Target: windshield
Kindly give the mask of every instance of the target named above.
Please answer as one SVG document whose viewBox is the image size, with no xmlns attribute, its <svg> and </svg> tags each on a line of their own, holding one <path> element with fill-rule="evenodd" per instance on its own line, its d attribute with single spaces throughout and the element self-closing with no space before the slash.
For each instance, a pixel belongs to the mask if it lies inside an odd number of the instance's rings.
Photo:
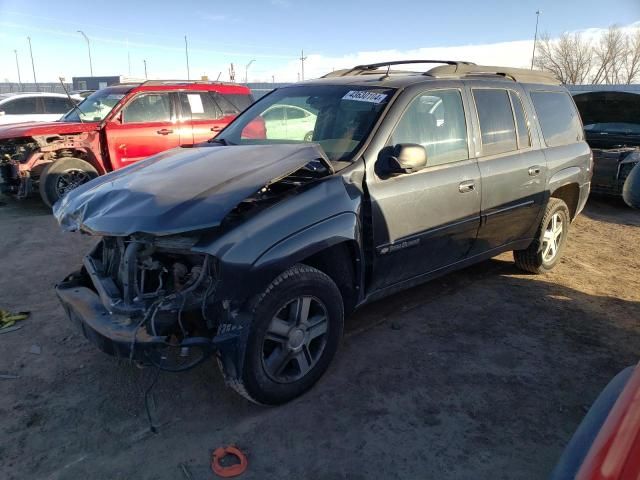
<svg viewBox="0 0 640 480">
<path fill-rule="evenodd" d="M 86 98 L 79 104 L 77 109 L 70 110 L 60 121 L 67 122 L 76 122 L 80 121 L 87 122 L 98 122 L 102 121 L 118 102 L 125 96 L 125 92 L 115 92 L 110 89 L 104 89 L 93 93 Z"/>
<path fill-rule="evenodd" d="M 231 124 L 215 139 L 233 145 L 243 145 L 315 142 L 320 145 L 329 159 L 333 161 L 341 161 L 350 160 L 367 138 L 380 115 L 392 97 L 395 90 L 384 88 L 325 85 L 301 85 L 280 89 L 259 100 Z"/>
</svg>

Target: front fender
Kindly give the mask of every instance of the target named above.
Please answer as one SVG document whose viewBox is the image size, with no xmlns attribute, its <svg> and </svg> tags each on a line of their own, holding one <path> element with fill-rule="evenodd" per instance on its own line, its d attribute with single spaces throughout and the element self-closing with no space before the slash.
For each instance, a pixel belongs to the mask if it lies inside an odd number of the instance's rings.
<svg viewBox="0 0 640 480">
<path fill-rule="evenodd" d="M 217 260 L 220 281 L 217 291 L 218 298 L 240 302 L 260 292 L 276 276 L 305 255 L 314 253 L 319 248 L 347 240 L 359 240 L 358 227 L 358 216 L 360 209 L 361 195 L 358 189 L 340 176 L 334 176 L 318 183 L 308 190 L 294 194 L 241 223 L 226 233 L 202 239 L 192 250 L 214 256 Z"/>
<path fill-rule="evenodd" d="M 360 231 L 358 217 L 352 212 L 345 212 L 320 222 L 281 241 L 268 250 L 254 263 L 251 274 L 264 276 L 268 278 L 272 278 L 289 267 L 325 249 L 344 242 L 353 242 L 358 246 L 357 250 L 359 259 L 362 260 L 361 255 Z"/>
</svg>

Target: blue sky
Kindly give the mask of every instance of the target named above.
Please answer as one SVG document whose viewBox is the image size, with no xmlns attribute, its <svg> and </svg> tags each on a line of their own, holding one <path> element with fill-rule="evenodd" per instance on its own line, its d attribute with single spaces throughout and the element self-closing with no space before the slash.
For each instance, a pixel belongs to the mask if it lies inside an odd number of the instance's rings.
<svg viewBox="0 0 640 480">
<path fill-rule="evenodd" d="M 467 0 L 434 2 L 414 0 L 352 2 L 331 0 L 315 1 L 298 0 L 232 1 L 167 1 L 103 0 L 99 2 L 71 0 L 0 0 L 0 81 L 17 79 L 13 50 L 18 49 L 21 73 L 24 81 L 32 79 L 26 36 L 31 36 L 38 80 L 53 81 L 59 76 L 87 75 L 89 71 L 86 43 L 76 30 L 81 29 L 91 38 L 94 74 L 128 74 L 127 51 L 131 59 L 131 76 L 143 77 L 143 59 L 147 59 L 149 78 L 186 77 L 183 36 L 188 35 L 192 79 L 206 73 L 213 80 L 222 71 L 221 79 L 228 79 L 228 64 L 236 63 L 236 80 L 244 79 L 244 65 L 255 58 L 249 72 L 249 81 L 266 80 L 295 81 L 299 70 L 298 56 L 302 47 L 309 58 L 306 66 L 307 76 L 363 58 L 380 59 L 401 57 L 406 54 L 448 53 L 458 56 L 468 52 L 475 59 L 481 51 L 510 63 L 527 63 L 523 53 L 530 44 L 535 24 L 535 10 L 541 9 L 540 31 L 556 36 L 563 32 L 607 27 L 614 23 L 625 25 L 640 21 L 640 0 L 541 0 L 537 1 Z M 514 45 L 521 45 L 510 57 L 502 55 Z M 465 47 L 447 50 L 443 47 Z"/>
</svg>

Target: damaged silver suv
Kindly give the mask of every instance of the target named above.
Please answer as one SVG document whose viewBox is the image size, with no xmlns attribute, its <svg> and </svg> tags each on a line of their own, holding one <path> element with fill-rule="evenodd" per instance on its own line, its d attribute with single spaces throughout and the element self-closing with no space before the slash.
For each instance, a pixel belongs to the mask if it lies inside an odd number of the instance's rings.
<svg viewBox="0 0 640 480">
<path fill-rule="evenodd" d="M 311 387 L 327 369 L 339 346 L 345 316 L 365 303 L 507 251 L 514 251 L 515 263 L 527 272 L 544 273 L 557 265 L 572 222 L 586 203 L 591 177 L 590 151 L 572 98 L 556 79 L 544 73 L 459 62 L 426 60 L 363 65 L 274 91 L 249 107 L 218 136 L 205 144 L 171 150 L 80 186 L 55 205 L 54 213 L 63 228 L 102 237 L 81 268 L 55 287 L 69 317 L 96 346 L 107 353 L 173 371 L 191 368 L 214 354 L 228 385 L 250 400 L 264 404 L 278 404 L 291 400 Z M 392 70 L 398 64 L 442 64 L 425 71 Z"/>
</svg>

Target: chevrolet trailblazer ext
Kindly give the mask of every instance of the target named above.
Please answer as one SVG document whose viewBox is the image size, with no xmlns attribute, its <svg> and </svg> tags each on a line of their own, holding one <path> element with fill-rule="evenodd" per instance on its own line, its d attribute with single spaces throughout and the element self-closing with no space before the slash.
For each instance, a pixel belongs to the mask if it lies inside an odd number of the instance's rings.
<svg viewBox="0 0 640 480">
<path fill-rule="evenodd" d="M 54 213 L 64 228 L 103 237 L 78 270 L 57 286 L 57 294 L 69 317 L 98 348 L 110 354 L 175 371 L 190 368 L 215 353 L 228 385 L 250 400 L 264 404 L 279 404 L 292 399 L 310 388 L 326 370 L 338 348 L 345 316 L 365 303 L 506 251 L 513 251 L 516 264 L 527 272 L 544 273 L 556 266 L 563 251 L 571 223 L 584 206 L 590 189 L 591 155 L 573 99 L 555 78 L 541 72 L 482 66 L 461 62 L 410 61 L 359 66 L 274 91 L 248 108 L 210 143 L 166 152 L 80 186 L 55 205 Z M 285 127 L 259 138 L 247 134 L 250 126 L 276 105 L 301 107 L 317 116 L 311 139 L 289 138 Z M 391 71 L 392 64 L 441 63 L 425 72 Z"/>
</svg>

